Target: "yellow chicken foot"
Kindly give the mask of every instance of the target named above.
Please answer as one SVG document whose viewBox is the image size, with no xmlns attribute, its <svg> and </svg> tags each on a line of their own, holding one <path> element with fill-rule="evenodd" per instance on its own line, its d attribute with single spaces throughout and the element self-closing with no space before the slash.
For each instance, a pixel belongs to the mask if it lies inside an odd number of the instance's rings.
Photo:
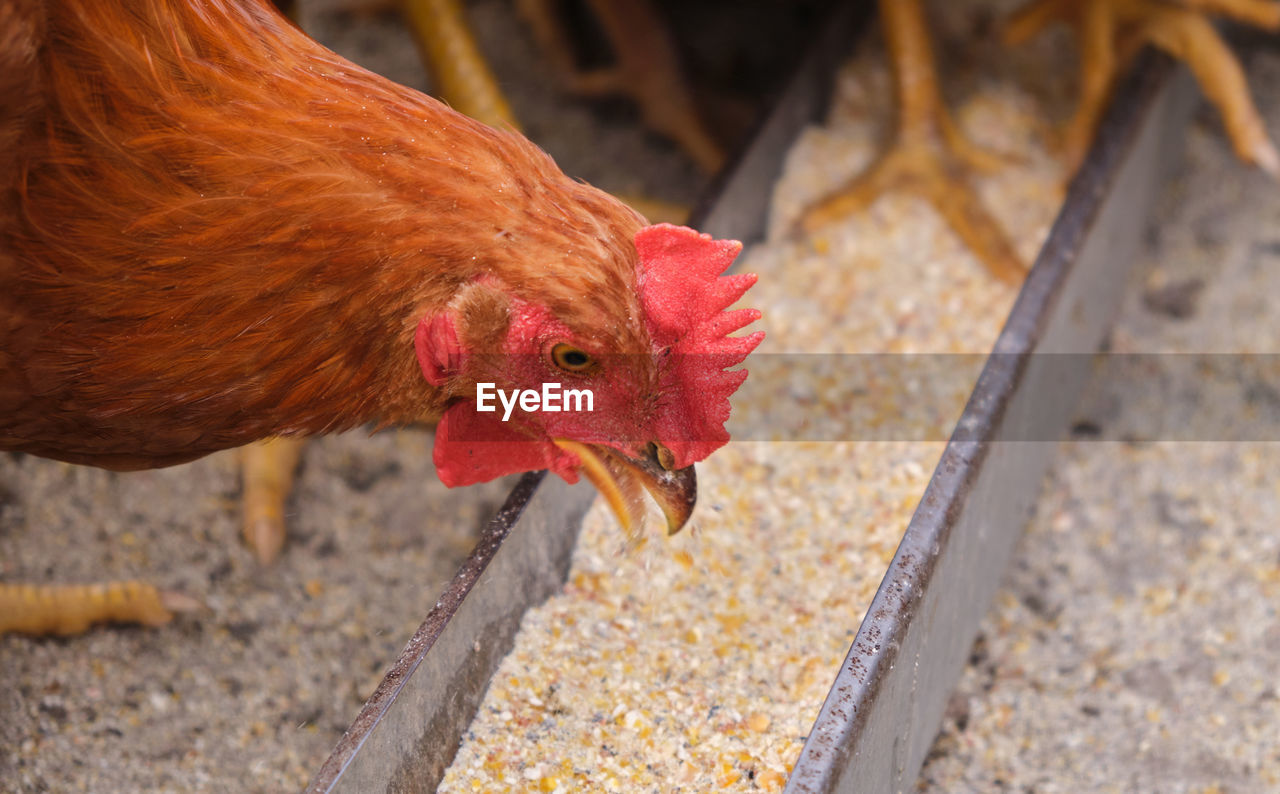
<svg viewBox="0 0 1280 794">
<path fill-rule="evenodd" d="M 1068 23 L 1080 42 L 1080 103 L 1063 134 L 1063 152 L 1073 170 L 1078 167 L 1087 150 L 1121 67 L 1143 44 L 1150 44 L 1187 63 L 1205 94 L 1219 111 L 1237 156 L 1280 179 L 1280 157 L 1251 98 L 1242 68 L 1206 16 L 1217 13 L 1266 30 L 1280 30 L 1280 3 L 1263 0 L 1035 0 L 1014 13 L 1005 27 L 1005 41 L 1013 45 L 1025 41 L 1053 22 Z"/>
<path fill-rule="evenodd" d="M 707 127 L 682 72 L 676 45 L 667 27 L 649 0 L 588 0 L 588 4 L 607 38 L 615 58 L 613 66 L 587 71 L 579 70 L 571 58 L 572 47 L 556 12 L 554 0 L 518 0 L 518 8 L 541 46 L 561 73 L 570 91 L 585 96 L 624 95 L 637 104 L 647 125 L 657 132 L 672 139 L 708 174 L 720 169 L 726 154 Z"/>
<path fill-rule="evenodd" d="M 953 230 L 996 278 L 1013 283 L 1020 281 L 1026 270 L 997 221 L 984 209 L 966 182 L 969 171 L 991 171 L 999 165 L 999 158 L 976 147 L 958 132 L 943 103 L 921 0 L 880 0 L 879 7 L 892 67 L 897 114 L 893 145 L 866 171 L 806 209 L 799 223 L 807 233 L 867 207 L 885 192 L 896 190 L 911 192 L 929 201 Z"/>
<path fill-rule="evenodd" d="M 243 534 L 245 541 L 262 564 L 269 564 L 277 558 L 283 546 L 286 532 L 284 507 L 290 491 L 304 441 L 290 438 L 271 438 L 244 447 L 240 449 L 243 484 Z"/>
<path fill-rule="evenodd" d="M 7 633 L 65 636 L 82 633 L 94 624 L 103 622 L 138 623 L 150 626 L 162 625 L 170 621 L 175 613 L 195 611 L 204 608 L 200 602 L 180 593 L 157 590 L 154 586 L 136 580 L 89 585 L 55 585 L 43 586 L 16 584 L 0 584 L 0 635 Z"/>
<path fill-rule="evenodd" d="M 1195 11 L 1227 17 L 1246 24 L 1272 31 L 1280 29 L 1280 4 L 1270 0 L 1180 0 L 1180 5 Z"/>
</svg>

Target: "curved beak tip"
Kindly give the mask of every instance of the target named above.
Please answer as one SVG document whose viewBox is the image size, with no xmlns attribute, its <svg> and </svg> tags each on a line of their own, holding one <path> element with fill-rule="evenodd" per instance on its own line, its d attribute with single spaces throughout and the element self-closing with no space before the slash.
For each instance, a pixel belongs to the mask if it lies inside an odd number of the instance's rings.
<svg viewBox="0 0 1280 794">
<path fill-rule="evenodd" d="M 650 493 L 659 504 L 668 522 L 668 535 L 673 535 L 679 532 L 688 522 L 696 505 L 696 472 L 693 465 L 668 473 L 672 475 L 670 483 L 663 483 L 667 487 L 660 493 L 650 486 Z"/>
<path fill-rule="evenodd" d="M 673 468 L 673 455 L 660 444 L 649 444 L 645 454 L 635 457 L 623 454 L 612 448 L 560 439 L 554 439 L 557 446 L 576 455 L 581 460 L 581 471 L 605 497 L 623 528 L 629 532 L 638 522 L 639 516 L 631 513 L 640 511 L 625 494 L 634 489 L 633 483 L 638 481 L 657 503 L 667 521 L 667 535 L 675 535 L 687 524 L 696 504 L 697 493 L 695 468 L 691 465 L 679 470 Z"/>
<path fill-rule="evenodd" d="M 674 456 L 662 444 L 650 443 L 647 448 L 645 454 L 639 457 L 615 455 L 625 468 L 638 479 L 661 509 L 667 521 L 668 536 L 676 534 L 686 525 L 696 505 L 697 491 L 695 467 L 691 465 L 681 469 L 674 468 Z"/>
</svg>

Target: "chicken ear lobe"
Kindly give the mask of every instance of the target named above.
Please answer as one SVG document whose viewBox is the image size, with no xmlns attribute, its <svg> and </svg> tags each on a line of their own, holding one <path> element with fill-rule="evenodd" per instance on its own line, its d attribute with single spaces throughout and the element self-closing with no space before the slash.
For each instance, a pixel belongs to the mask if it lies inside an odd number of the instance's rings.
<svg viewBox="0 0 1280 794">
<path fill-rule="evenodd" d="M 462 350 L 453 316 L 448 310 L 444 312 L 424 317 L 420 322 L 417 328 L 414 342 L 416 355 L 426 381 L 432 386 L 441 387 L 461 369 Z"/>
<path fill-rule="evenodd" d="M 420 321 L 415 334 L 415 351 L 425 378 L 430 385 L 442 388 L 465 368 L 469 352 L 484 351 L 499 352 L 509 321 L 510 297 L 487 279 L 481 278 L 466 284 L 459 289 L 443 310 L 426 316 Z"/>
</svg>

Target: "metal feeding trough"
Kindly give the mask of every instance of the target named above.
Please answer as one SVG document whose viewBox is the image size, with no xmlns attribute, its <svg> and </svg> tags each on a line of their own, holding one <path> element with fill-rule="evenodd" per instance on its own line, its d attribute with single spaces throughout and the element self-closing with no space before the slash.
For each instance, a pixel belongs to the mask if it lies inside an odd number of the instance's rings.
<svg viewBox="0 0 1280 794">
<path fill-rule="evenodd" d="M 1039 498 L 1040 485 L 1091 371 L 1092 361 L 1118 311 L 1127 274 L 1138 253 L 1157 189 L 1178 155 L 1177 146 L 1192 109 L 1190 80 L 1165 57 L 1145 56 L 1118 91 L 1089 158 L 1071 186 L 1063 206 L 1009 316 L 821 710 L 789 780 L 786 792 L 885 792 L 911 789 L 942 721 L 943 710 L 1020 535 Z"/>
<path fill-rule="evenodd" d="M 1148 55 L 1121 86 L 1093 151 L 1072 186 L 1062 210 L 1001 334 L 804 746 L 786 789 L 790 792 L 880 792 L 910 789 L 938 729 L 946 700 L 1040 490 L 1040 484 L 1090 369 L 1089 355 L 1098 348 L 1116 311 L 1129 264 L 1135 260 L 1151 204 L 1189 113 L 1191 93 L 1167 60 Z M 310 784 L 308 792 L 435 791 L 502 658 L 511 648 L 523 614 L 562 587 L 584 514 L 596 494 L 588 485 L 570 487 L 541 471 L 521 478 L 465 563 Z M 855 4 L 842 4 L 747 150 L 723 176 L 690 224 L 719 238 L 760 238 L 770 190 L 793 138 L 824 106 L 831 75 L 866 14 Z"/>
</svg>

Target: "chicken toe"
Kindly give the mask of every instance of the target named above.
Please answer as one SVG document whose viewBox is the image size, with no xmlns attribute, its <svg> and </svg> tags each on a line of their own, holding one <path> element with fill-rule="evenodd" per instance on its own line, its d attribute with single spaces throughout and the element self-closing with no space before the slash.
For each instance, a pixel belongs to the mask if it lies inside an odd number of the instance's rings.
<svg viewBox="0 0 1280 794">
<path fill-rule="evenodd" d="M 1080 102 L 1063 135 L 1064 155 L 1074 171 L 1083 159 L 1122 65 L 1142 46 L 1148 43 L 1188 64 L 1208 99 L 1217 107 L 1238 157 L 1280 179 L 1280 159 L 1252 99 L 1240 64 L 1209 21 L 1207 14 L 1220 14 L 1266 30 L 1280 30 L 1280 4 L 1269 0 L 1182 0 L 1033 0 L 1013 15 L 1006 25 L 1005 40 L 1012 45 L 1028 39 L 1055 21 L 1070 25 L 1080 42 Z"/>
<path fill-rule="evenodd" d="M 927 199 L 994 277 L 1016 284 L 1027 272 L 997 220 L 974 197 L 966 178 L 970 172 L 991 170 L 999 159 L 966 141 L 952 123 L 941 98 L 936 70 L 921 0 L 880 0 L 880 12 L 892 64 L 897 110 L 896 128 L 892 145 L 869 169 L 805 210 L 799 224 L 808 233 L 871 204 L 881 194 L 898 189 Z"/>
<path fill-rule="evenodd" d="M 175 613 L 196 611 L 204 607 L 199 601 L 177 592 L 159 590 L 150 584 L 132 580 L 90 585 L 46 585 L 0 584 L 0 635 L 8 633 L 67 636 L 85 632 L 91 626 L 98 623 L 138 623 L 150 626 L 158 626 L 169 622 Z"/>
</svg>

